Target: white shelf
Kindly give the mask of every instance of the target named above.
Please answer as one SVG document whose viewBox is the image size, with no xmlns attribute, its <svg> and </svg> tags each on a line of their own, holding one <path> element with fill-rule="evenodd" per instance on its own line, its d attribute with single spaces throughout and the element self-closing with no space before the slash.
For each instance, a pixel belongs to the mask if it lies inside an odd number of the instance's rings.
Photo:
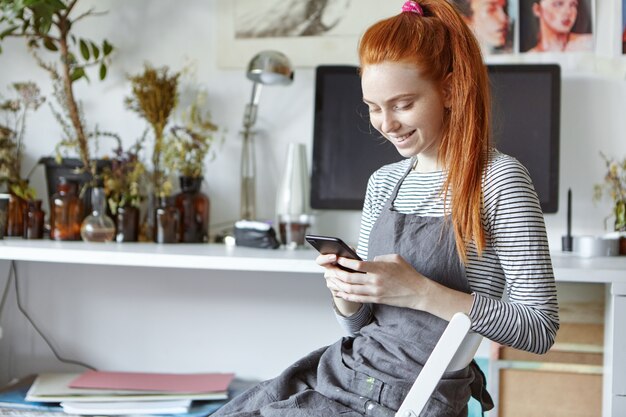
<svg viewBox="0 0 626 417">
<path fill-rule="evenodd" d="M 0 241 L 0 259 L 24 261 L 100 265 L 148 267 L 196 269 L 275 272 L 322 273 L 323 269 L 314 262 L 317 252 L 307 249 L 296 250 L 278 249 L 259 249 L 240 247 L 231 247 L 219 244 L 177 244 L 165 245 L 150 243 L 121 243 L 58 242 L 47 240 L 27 240 L 6 238 Z"/>
<path fill-rule="evenodd" d="M 324 270 L 313 262 L 318 253 L 311 249 L 288 250 L 284 249 L 259 249 L 240 247 L 230 247 L 219 244 L 172 244 L 168 245 L 149 243 L 109 243 L 59 242 L 47 240 L 25 240 L 18 238 L 6 238 L 0 241 L 0 259 L 25 261 L 101 265 L 218 270 L 306 273 L 319 274 Z M 564 282 L 586 282 L 626 284 L 626 256 L 610 257 L 582 258 L 571 253 L 552 252 L 552 259 L 556 280 Z"/>
</svg>

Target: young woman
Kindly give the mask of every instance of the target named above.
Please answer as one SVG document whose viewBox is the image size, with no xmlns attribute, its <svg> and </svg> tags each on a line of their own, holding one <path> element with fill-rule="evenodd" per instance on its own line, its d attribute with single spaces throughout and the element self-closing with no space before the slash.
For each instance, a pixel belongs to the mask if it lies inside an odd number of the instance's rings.
<svg viewBox="0 0 626 417">
<path fill-rule="evenodd" d="M 455 8 L 445 0 L 408 1 L 400 14 L 372 25 L 363 36 L 359 48 L 364 102 L 369 106 L 371 123 L 407 159 L 378 169 L 369 180 L 362 217 L 358 252 L 365 262 L 321 254 L 316 261 L 326 269 L 325 276 L 339 319 L 352 336 L 309 354 L 274 379 L 264 382 L 233 400 L 216 414 L 220 416 L 394 416 L 453 313 L 464 312 L 473 320 L 473 330 L 498 343 L 541 354 L 551 347 L 559 324 L 555 285 L 541 208 L 526 169 L 514 159 L 489 147 L 489 99 L 487 74 L 476 39 Z M 422 415 L 455 417 L 466 415 L 470 394 L 480 399 L 487 410 L 491 406 L 479 369 L 474 364 L 445 376 Z M 346 272 L 339 265 L 359 272 Z M 506 287 L 508 300 L 501 299 Z"/>
</svg>

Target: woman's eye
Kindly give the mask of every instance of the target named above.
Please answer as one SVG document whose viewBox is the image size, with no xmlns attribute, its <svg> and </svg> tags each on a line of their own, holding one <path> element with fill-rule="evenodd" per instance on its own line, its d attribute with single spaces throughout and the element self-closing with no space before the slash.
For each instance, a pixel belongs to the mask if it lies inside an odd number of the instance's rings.
<svg viewBox="0 0 626 417">
<path fill-rule="evenodd" d="M 403 104 L 398 104 L 394 107 L 396 111 L 397 110 L 406 110 L 410 108 L 411 106 L 411 104 L 409 103 L 401 103 Z"/>
</svg>

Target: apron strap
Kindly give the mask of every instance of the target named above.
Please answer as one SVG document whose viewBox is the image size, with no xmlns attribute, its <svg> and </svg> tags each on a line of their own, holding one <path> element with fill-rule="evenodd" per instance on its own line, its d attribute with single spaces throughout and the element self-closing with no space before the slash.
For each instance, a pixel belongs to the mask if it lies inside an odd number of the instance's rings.
<svg viewBox="0 0 626 417">
<path fill-rule="evenodd" d="M 473 359 L 470 364 L 470 368 L 473 372 L 474 378 L 470 386 L 471 393 L 472 397 L 476 399 L 480 403 L 482 410 L 484 416 L 484 411 L 488 411 L 494 408 L 494 403 L 492 398 L 486 388 L 486 379 L 484 374 L 476 362 Z"/>
</svg>

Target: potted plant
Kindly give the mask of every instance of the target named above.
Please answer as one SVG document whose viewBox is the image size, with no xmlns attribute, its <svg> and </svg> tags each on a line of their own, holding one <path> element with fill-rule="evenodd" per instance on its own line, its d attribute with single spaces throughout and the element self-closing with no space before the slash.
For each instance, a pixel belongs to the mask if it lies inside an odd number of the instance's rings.
<svg viewBox="0 0 626 417">
<path fill-rule="evenodd" d="M 79 157 L 79 161 L 73 161 L 63 175 L 76 177 L 78 181 L 85 182 L 97 174 L 98 165 L 92 157 L 89 144 L 91 139 L 104 134 L 100 132 L 88 132 L 80 103 L 75 96 L 74 83 L 81 80 L 89 80 L 88 68 L 97 68 L 100 80 L 105 79 L 113 47 L 106 39 L 99 43 L 77 36 L 74 32 L 78 22 L 84 19 L 101 14 L 91 9 L 84 11 L 77 11 L 78 0 L 1 0 L 0 5 L 0 44 L 6 37 L 19 37 L 25 39 L 28 47 L 39 66 L 48 72 L 52 79 L 54 95 L 57 102 L 57 107 L 51 105 L 56 118 L 63 128 L 64 136 L 56 149 L 69 148 L 75 150 Z M 57 151 L 57 159 L 43 159 L 47 169 L 62 160 L 61 154 Z M 46 61 L 43 57 L 43 51 L 57 56 L 56 63 Z M 48 179 L 48 188 L 50 193 L 54 192 L 56 181 Z"/>
<path fill-rule="evenodd" d="M 621 234 L 620 241 L 620 254 L 626 254 L 626 161 L 626 157 L 619 161 L 609 158 L 601 152 L 600 154 L 605 163 L 606 168 L 606 172 L 603 183 L 594 185 L 594 200 L 598 201 L 605 195 L 611 198 L 613 202 L 614 230 Z"/>
<path fill-rule="evenodd" d="M 175 210 L 169 210 L 167 206 L 171 201 L 170 197 L 172 186 L 163 167 L 162 155 L 166 128 L 173 110 L 179 97 L 177 92 L 179 73 L 175 72 L 170 75 L 168 67 L 155 68 L 146 63 L 143 72 L 129 77 L 132 89 L 132 95 L 126 98 L 126 106 L 146 120 L 151 128 L 153 137 L 153 143 L 151 159 L 152 164 L 150 176 L 151 189 L 148 195 L 147 214 L 142 226 L 144 237 L 164 243 L 178 242 L 179 219 Z M 167 224 L 167 231 L 156 231 L 160 224 Z M 166 218 L 160 215 L 164 213 L 167 214 Z"/>
<path fill-rule="evenodd" d="M 201 190 L 203 178 L 205 160 L 209 154 L 214 155 L 214 144 L 220 140 L 217 136 L 218 127 L 212 123 L 210 115 L 203 107 L 206 100 L 206 93 L 200 91 L 189 107 L 181 113 L 179 124 L 172 126 L 165 141 L 164 152 L 164 164 L 170 172 L 178 174 L 181 192 L 176 195 L 175 202 L 181 214 L 181 241 L 191 243 L 208 241 L 210 212 L 210 200 Z"/>
<path fill-rule="evenodd" d="M 9 201 L 7 213 L 6 236 L 23 236 L 25 212 L 31 201 L 34 210 L 39 207 L 38 212 L 42 211 L 40 207 L 41 201 L 35 202 L 35 190 L 29 186 L 28 176 L 24 178 L 21 173 L 27 117 L 30 112 L 37 110 L 45 100 L 41 95 L 38 86 L 31 82 L 25 83 L 14 83 L 10 86 L 16 93 L 16 98 L 5 100 L 0 103 L 0 109 L 4 116 L 0 123 L 0 185 L 7 189 L 11 196 Z"/>
<path fill-rule="evenodd" d="M 143 141 L 142 137 L 129 151 L 124 151 L 120 145 L 115 151 L 115 156 L 111 159 L 111 167 L 105 167 L 102 174 L 105 192 L 109 209 L 114 218 L 116 225 L 116 234 L 115 241 L 120 242 L 133 242 L 138 240 L 139 234 L 140 207 L 146 196 L 145 189 L 145 167 L 139 157 Z"/>
</svg>

